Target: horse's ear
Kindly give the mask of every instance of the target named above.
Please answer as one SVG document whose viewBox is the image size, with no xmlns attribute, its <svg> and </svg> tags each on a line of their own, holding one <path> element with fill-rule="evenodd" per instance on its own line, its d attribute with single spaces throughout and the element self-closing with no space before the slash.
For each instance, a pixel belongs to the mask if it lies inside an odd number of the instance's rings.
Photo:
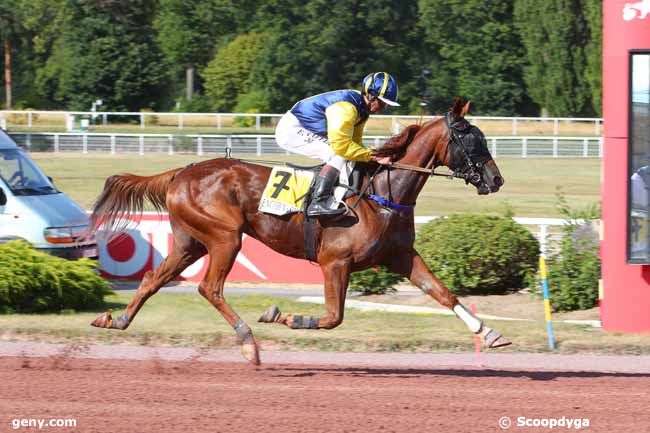
<svg viewBox="0 0 650 433">
<path fill-rule="evenodd" d="M 472 102 L 468 100 L 466 104 L 462 108 L 460 116 L 463 117 L 465 117 L 466 116 L 468 112 L 470 107 L 470 102 Z"/>
<path fill-rule="evenodd" d="M 451 112 L 455 119 L 456 118 L 461 117 L 462 105 L 461 99 L 460 97 L 456 97 L 456 98 L 453 105 L 451 109 Z"/>
</svg>

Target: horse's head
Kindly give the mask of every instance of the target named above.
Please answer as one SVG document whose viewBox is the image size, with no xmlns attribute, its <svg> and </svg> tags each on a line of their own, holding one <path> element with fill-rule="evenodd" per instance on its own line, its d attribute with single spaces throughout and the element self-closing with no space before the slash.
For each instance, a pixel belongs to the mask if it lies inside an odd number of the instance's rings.
<svg viewBox="0 0 650 433">
<path fill-rule="evenodd" d="M 467 113 L 470 104 L 469 100 L 463 107 L 460 99 L 456 99 L 453 107 L 445 116 L 445 120 L 449 134 L 449 139 L 443 160 L 443 164 L 450 168 L 454 173 L 463 178 L 477 188 L 477 192 L 482 195 L 497 192 L 504 183 L 504 180 L 488 149 L 486 138 L 481 130 L 476 126 L 469 123 L 464 117 Z"/>
</svg>

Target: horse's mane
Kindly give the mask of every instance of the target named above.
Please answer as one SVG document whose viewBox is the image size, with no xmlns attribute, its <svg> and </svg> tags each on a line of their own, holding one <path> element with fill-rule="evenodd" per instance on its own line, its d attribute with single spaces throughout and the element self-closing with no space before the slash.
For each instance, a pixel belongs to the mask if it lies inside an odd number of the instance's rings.
<svg viewBox="0 0 650 433">
<path fill-rule="evenodd" d="M 405 152 L 408 146 L 413 140 L 418 131 L 421 129 L 422 125 L 418 124 L 412 124 L 398 134 L 391 137 L 383 146 L 376 150 L 374 154 L 379 157 L 392 156 L 394 160 L 400 159 Z"/>
</svg>

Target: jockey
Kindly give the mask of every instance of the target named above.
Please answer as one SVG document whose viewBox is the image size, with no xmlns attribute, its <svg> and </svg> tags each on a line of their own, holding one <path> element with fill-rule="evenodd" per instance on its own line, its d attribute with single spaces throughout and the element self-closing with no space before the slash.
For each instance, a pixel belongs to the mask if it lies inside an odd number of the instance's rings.
<svg viewBox="0 0 650 433">
<path fill-rule="evenodd" d="M 339 174 L 347 160 L 367 162 L 372 161 L 382 164 L 391 164 L 390 157 L 377 157 L 373 155 L 373 149 L 364 147 L 362 143 L 363 132 L 369 115 L 382 112 L 387 105 L 398 106 L 398 87 L 395 79 L 385 71 L 368 74 L 363 80 L 361 92 L 352 89 L 340 90 L 319 94 L 299 101 L 281 118 L 276 128 L 275 135 L 278 145 L 291 152 L 318 159 L 326 163 L 316 180 L 314 188 L 314 198 L 306 211 L 308 216 L 334 216 L 344 213 L 345 209 L 330 209 L 333 199 L 333 190 L 338 180 Z"/>
</svg>

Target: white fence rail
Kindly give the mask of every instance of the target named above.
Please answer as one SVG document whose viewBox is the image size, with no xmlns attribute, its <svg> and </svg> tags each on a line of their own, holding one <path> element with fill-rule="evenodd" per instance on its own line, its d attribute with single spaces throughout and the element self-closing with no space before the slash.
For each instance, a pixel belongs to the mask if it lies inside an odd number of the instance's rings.
<svg viewBox="0 0 650 433">
<path fill-rule="evenodd" d="M 223 155 L 228 147 L 236 154 L 254 154 L 258 156 L 272 154 L 286 154 L 286 151 L 277 146 L 273 135 L 185 135 L 163 134 L 109 134 L 87 133 L 47 133 L 13 132 L 9 134 L 17 143 L 30 151 L 39 152 L 80 152 L 84 153 L 101 152 L 114 154 L 131 153 L 143 155 L 151 153 L 190 153 L 200 155 Z M 493 157 L 602 157 L 603 149 L 603 140 L 599 137 L 586 137 L 498 136 L 487 138 Z M 367 136 L 364 143 L 378 146 L 389 137 L 386 136 Z"/>
<path fill-rule="evenodd" d="M 215 128 L 217 131 L 230 128 L 253 128 L 257 131 L 275 126 L 282 114 L 260 113 L 187 113 L 159 112 L 79 112 L 57 111 L 22 111 L 0 110 L 0 126 L 8 130 L 18 126 L 29 129 L 48 126 L 62 128 L 68 132 L 89 126 L 98 128 L 129 124 L 142 129 L 156 127 L 169 127 L 181 130 L 191 128 Z M 467 116 L 470 121 L 487 130 L 488 134 L 519 135 L 545 135 L 550 136 L 567 135 L 562 131 L 569 131 L 568 135 L 600 136 L 602 132 L 602 118 L 530 117 L 509 117 Z M 404 126 L 421 121 L 432 120 L 437 116 L 377 115 L 370 118 L 367 128 L 371 130 L 383 129 L 396 134 Z"/>
</svg>

